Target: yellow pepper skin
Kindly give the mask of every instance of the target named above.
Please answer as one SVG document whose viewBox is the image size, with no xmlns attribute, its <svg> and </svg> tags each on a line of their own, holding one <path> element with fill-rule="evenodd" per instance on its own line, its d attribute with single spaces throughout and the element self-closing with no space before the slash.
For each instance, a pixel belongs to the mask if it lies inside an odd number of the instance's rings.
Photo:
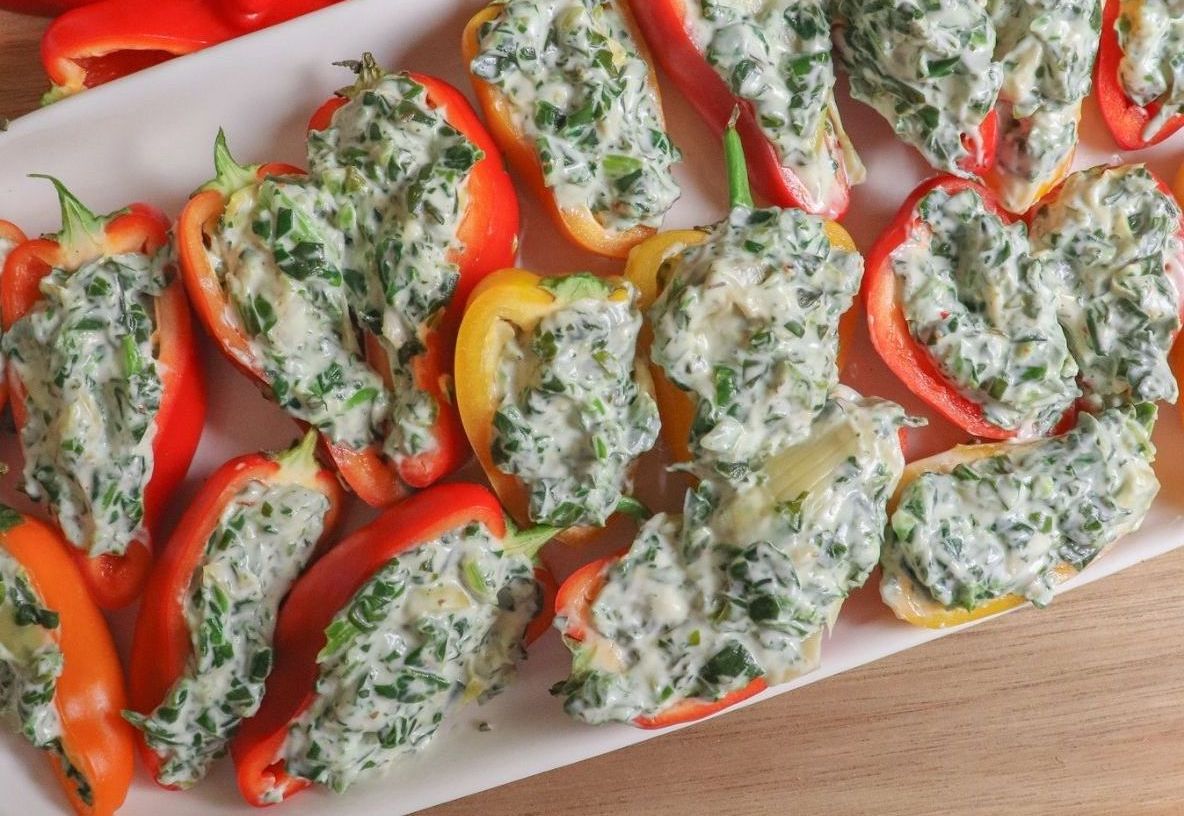
<svg viewBox="0 0 1184 816">
<path fill-rule="evenodd" d="M 686 249 L 706 241 L 710 234 L 706 230 L 693 229 L 661 232 L 637 246 L 629 254 L 624 275 L 639 291 L 638 307 L 646 313 L 660 295 L 666 282 L 662 278 L 662 266 Z M 650 370 L 661 417 L 663 439 L 677 462 L 689 462 L 692 458 L 689 441 L 696 408 L 690 396 L 669 380 L 659 366 L 651 364 Z M 846 359 L 846 352 L 860 319 L 853 307 L 843 315 L 839 326 L 840 344 L 838 363 L 841 372 Z M 832 245 L 840 249 L 857 251 L 854 241 L 846 230 L 836 222 L 827 221 L 824 229 Z M 649 360 L 652 341 L 652 331 L 647 319 L 639 341 L 639 350 L 643 358 Z"/>
<path fill-rule="evenodd" d="M 461 421 L 477 459 L 496 493 L 513 520 L 522 528 L 535 525 L 529 516 L 529 491 L 517 476 L 500 471 L 493 460 L 494 418 L 503 396 L 498 386 L 499 368 L 507 342 L 518 333 L 530 333 L 545 316 L 564 305 L 552 292 L 540 284 L 544 277 L 522 269 L 512 268 L 499 271 L 483 279 L 473 291 L 467 304 L 457 337 L 455 394 Z M 560 536 L 567 544 L 580 541 L 595 532 L 595 527 L 571 528 Z M 640 389 L 652 395 L 654 386 L 640 357 L 635 365 Z M 608 278 L 607 282 L 616 284 L 608 299 L 626 301 L 631 295 L 620 279 Z"/>
<path fill-rule="evenodd" d="M 562 234 L 576 245 L 606 257 L 625 258 L 631 249 L 655 234 L 656 230 L 639 225 L 623 232 L 608 231 L 598 222 L 588 208 L 573 209 L 560 207 L 545 182 L 543 172 L 531 141 L 525 137 L 515 123 L 511 106 L 499 89 L 469 71 L 474 90 L 492 135 L 510 162 L 534 192 Z M 491 3 L 470 19 L 462 35 L 462 55 L 467 71 L 480 49 L 479 31 L 484 24 L 496 19 L 500 13 L 500 3 Z M 649 66 L 649 84 L 660 111 L 661 101 L 657 79 L 650 56 L 627 4 L 621 3 L 619 8 L 632 34 L 641 57 Z"/>
<path fill-rule="evenodd" d="M 883 573 L 880 587 L 881 597 L 898 618 L 916 626 L 927 628 L 948 628 L 995 615 L 1022 605 L 1028 602 L 1026 598 L 1013 594 L 994 599 L 971 610 L 944 607 L 933 599 L 924 587 L 918 586 L 908 575 Z M 962 445 L 940 454 L 910 463 L 905 469 L 896 491 L 888 505 L 889 517 L 893 513 L 905 488 L 925 473 L 950 473 L 958 466 L 994 456 L 1007 451 L 1016 451 L 1039 443 L 1001 443 Z M 1063 563 L 1055 571 L 1058 583 L 1066 581 L 1078 572 L 1072 567 Z"/>
</svg>

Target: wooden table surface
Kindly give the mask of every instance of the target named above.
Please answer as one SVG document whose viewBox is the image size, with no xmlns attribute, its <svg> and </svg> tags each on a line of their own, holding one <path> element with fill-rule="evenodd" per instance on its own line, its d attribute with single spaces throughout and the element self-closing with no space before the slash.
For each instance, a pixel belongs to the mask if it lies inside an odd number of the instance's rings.
<svg viewBox="0 0 1184 816">
<path fill-rule="evenodd" d="M 534 814 L 714 816 L 772 814 L 876 815 L 971 814 L 1103 815 L 1184 814 L 1184 553 L 1183 549 L 1063 596 L 1045 611 L 1030 609 L 672 735 L 427 811 L 433 816 L 530 816 Z M 0 116 L 14 117 L 34 107 L 46 84 L 38 59 L 38 39 L 45 21 L 0 12 Z"/>
</svg>

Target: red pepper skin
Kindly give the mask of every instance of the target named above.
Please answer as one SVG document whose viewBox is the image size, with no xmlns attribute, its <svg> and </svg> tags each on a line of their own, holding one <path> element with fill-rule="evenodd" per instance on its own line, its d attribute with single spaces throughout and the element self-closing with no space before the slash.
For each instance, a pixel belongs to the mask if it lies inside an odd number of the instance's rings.
<svg viewBox="0 0 1184 816">
<path fill-rule="evenodd" d="M 923 345 L 913 339 L 897 295 L 895 274 L 891 267 L 890 256 L 902 244 L 906 242 L 917 220 L 916 207 L 930 191 L 940 188 L 952 194 L 964 190 L 978 191 L 990 212 L 1009 224 L 1017 219 L 1001 207 L 994 193 L 979 183 L 951 176 L 936 176 L 922 183 L 906 200 L 889 226 L 881 235 L 867 256 L 862 293 L 872 343 L 884 362 L 909 389 L 947 419 L 976 437 L 999 440 L 1013 438 L 1017 431 L 1000 428 L 985 420 L 981 406 L 965 396 L 946 378 Z"/>
<path fill-rule="evenodd" d="M 283 762 L 274 761 L 288 732 L 288 725 L 312 703 L 318 670 L 316 657 L 325 644 L 325 629 L 336 614 L 376 571 L 396 556 L 469 523 L 480 522 L 497 539 L 507 534 L 501 505 L 486 487 L 460 483 L 436 486 L 411 496 L 336 545 L 299 579 L 281 609 L 275 636 L 276 660 L 259 713 L 243 725 L 231 746 L 240 791 L 248 803 L 260 807 L 270 804 L 263 799 L 268 790 L 279 792 L 284 800 L 310 785 L 307 781 L 287 774 Z M 546 607 L 539 617 L 549 620 Z"/>
<path fill-rule="evenodd" d="M 709 63 L 692 38 L 685 22 L 685 0 L 629 0 L 632 12 L 658 62 L 705 121 L 720 135 L 727 128 L 734 110 L 740 110 L 736 126 L 742 141 L 753 186 L 764 199 L 777 206 L 801 208 L 831 220 L 840 220 L 847 211 L 850 201 L 850 185 L 844 168 L 840 167 L 840 192 L 832 201 L 810 208 L 802 184 L 792 171 L 783 166 L 774 146 L 761 129 L 751 102 L 738 98 Z"/>
<path fill-rule="evenodd" d="M 426 89 L 429 106 L 441 110 L 445 120 L 483 151 L 484 157 L 471 171 L 468 178 L 468 206 L 458 226 L 457 235 L 464 248 L 448 258 L 459 267 L 459 281 L 440 325 L 429 329 L 425 342 L 426 351 L 411 362 L 415 386 L 430 394 L 439 409 L 432 433 L 437 442 L 435 450 L 407 458 L 397 467 L 400 480 L 414 488 L 429 486 L 465 463 L 470 455 L 469 445 L 447 384 L 451 381 L 456 331 L 471 290 L 488 274 L 513 264 L 518 250 L 519 210 L 517 197 L 497 146 L 466 99 L 455 87 L 436 77 L 408 72 L 408 76 Z M 335 112 L 350 101 L 346 96 L 334 96 L 322 104 L 312 115 L 307 128 L 312 132 L 330 128 Z M 389 367 L 384 350 L 375 338 L 367 337 L 367 358 L 375 369 L 388 377 Z M 339 466 L 350 467 L 358 453 L 332 444 L 327 449 Z"/>
<path fill-rule="evenodd" d="M 0 219 L 0 240 L 5 240 L 16 246 L 21 244 L 28 240 L 22 230 L 14 224 L 8 221 Z M 6 406 L 8 397 L 8 386 L 6 377 L 0 377 L 0 412 Z M 6 265 L 0 261 L 0 272 Z"/>
<path fill-rule="evenodd" d="M 133 710 L 147 715 L 158 706 L 185 671 L 192 652 L 192 637 L 185 615 L 185 602 L 196 572 L 202 565 L 207 543 L 225 509 L 252 481 L 272 485 L 296 483 L 322 493 L 329 501 L 318 551 L 323 549 L 338 521 L 342 503 L 342 491 L 333 471 L 307 463 L 286 464 L 282 458 L 264 453 L 254 453 L 232 459 L 220 467 L 208 478 L 186 511 L 154 567 L 145 591 L 136 624 L 129 674 L 129 702 Z M 136 731 L 137 743 L 146 766 L 154 780 L 159 774 L 162 758 L 148 746 L 141 733 Z"/>
<path fill-rule="evenodd" d="M 41 601 L 59 615 L 58 643 L 63 655 L 63 669 L 57 681 L 54 705 L 58 711 L 65 753 L 91 786 L 93 801 L 89 806 L 81 799 L 56 758 L 51 758 L 52 767 L 75 812 L 81 816 L 112 816 L 124 802 L 133 776 L 134 756 L 132 728 L 120 715 L 125 706 L 124 677 L 115 648 L 103 616 L 87 592 L 69 543 L 49 525 L 27 516 L 20 516 L 20 522 L 0 531 L 0 547 L 21 564 Z"/>
<path fill-rule="evenodd" d="M 1144 138 L 1144 130 L 1163 105 L 1157 100 L 1146 107 L 1139 106 L 1127 95 L 1122 83 L 1119 70 L 1124 55 L 1119 43 L 1116 26 L 1120 11 L 1120 0 L 1105 0 L 1103 11 L 1099 48 L 1095 68 L 1095 88 L 1098 104 L 1108 128 L 1119 146 L 1126 150 L 1138 150 L 1158 144 L 1171 136 L 1184 125 L 1184 112 L 1168 119 L 1158 133 L 1149 140 Z"/>
<path fill-rule="evenodd" d="M 330 5 L 337 0 L 100 0 L 68 11 L 52 23 L 43 36 L 41 51 L 43 65 L 54 86 L 46 101 L 93 87 L 175 57 L 193 52 L 258 29 L 276 24 Z"/>
<path fill-rule="evenodd" d="M 555 614 L 564 621 L 563 637 L 567 640 L 579 642 L 584 640 L 593 626 L 591 619 L 591 607 L 606 583 L 608 570 L 626 554 L 627 550 L 614 555 L 589 563 L 570 575 L 559 588 L 555 602 Z M 686 699 L 676 701 L 653 716 L 634 718 L 633 725 L 646 730 L 658 729 L 699 720 L 719 712 L 760 693 L 768 687 L 764 678 L 756 678 L 743 688 L 714 701 Z"/>
<path fill-rule="evenodd" d="M 159 375 L 162 381 L 162 395 L 153 447 L 153 472 L 145 491 L 145 525 L 151 536 L 168 499 L 187 472 L 204 425 L 206 407 L 205 388 L 182 281 L 174 280 L 156 300 Z M 38 284 L 55 267 L 71 271 L 96 258 L 131 252 L 153 253 L 168 242 L 169 222 L 162 213 L 146 204 L 135 203 L 121 213 L 102 219 L 102 235 L 74 244 L 60 242 L 56 236 L 28 240 L 17 247 L 9 257 L 0 286 L 0 304 L 5 332 L 35 307 L 41 296 Z M 132 542 L 123 556 L 105 555 L 91 558 L 78 548 L 73 550 L 86 583 L 97 604 L 104 609 L 119 609 L 138 598 L 150 569 L 152 557 L 151 540 Z M 25 388 L 14 370 L 10 366 L 7 375 L 17 433 L 26 423 Z"/>
</svg>

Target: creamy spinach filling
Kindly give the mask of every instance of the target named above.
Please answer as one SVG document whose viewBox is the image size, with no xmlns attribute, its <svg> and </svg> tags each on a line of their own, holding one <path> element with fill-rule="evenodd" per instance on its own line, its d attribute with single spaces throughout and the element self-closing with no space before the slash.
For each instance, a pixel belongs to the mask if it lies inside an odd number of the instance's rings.
<svg viewBox="0 0 1184 816">
<path fill-rule="evenodd" d="M 836 19 L 836 44 L 850 78 L 852 96 L 876 109 L 889 122 L 901 139 L 917 148 L 932 166 L 959 175 L 969 175 L 963 165 L 979 158 L 984 148 L 979 128 L 996 103 L 1004 73 L 994 59 L 996 31 L 982 0 L 834 0 L 832 11 Z"/>
<path fill-rule="evenodd" d="M 483 525 L 472 523 L 396 556 L 372 575 L 327 627 L 312 702 L 294 721 L 276 759 L 285 761 L 287 773 L 343 791 L 360 778 L 381 773 L 401 757 L 422 748 L 438 730 L 445 716 L 460 699 L 485 699 L 499 693 L 513 678 L 518 660 L 523 656 L 522 633 L 539 608 L 540 598 L 530 558 L 505 550 Z"/>
<path fill-rule="evenodd" d="M 55 268 L 40 282 L 40 298 L 30 312 L 15 323 L 3 339 L 3 351 L 24 387 L 26 419 L 19 433 L 25 457 L 23 491 L 35 500 L 46 499 L 66 539 L 91 556 L 123 554 L 134 540 L 145 540 L 144 492 L 154 470 L 153 446 L 163 387 L 157 363 L 155 298 L 168 286 L 173 255 L 166 248 L 153 257 L 135 253 L 98 258 L 71 272 Z"/>
<path fill-rule="evenodd" d="M 913 338 L 924 347 L 943 374 L 967 397 L 982 407 L 984 418 L 995 426 L 1041 437 L 1055 426 L 1080 393 L 1074 381 L 1078 370 L 1056 316 L 1057 282 L 1054 268 L 1030 255 L 1026 227 L 1021 223 L 1009 225 L 987 208 L 979 192 L 965 189 L 952 194 L 940 187 L 927 194 L 917 205 L 917 220 L 906 241 L 893 251 L 889 261 L 895 275 L 900 304 Z"/>
<path fill-rule="evenodd" d="M 204 778 L 214 760 L 224 754 L 241 721 L 255 714 L 261 703 L 266 681 L 273 664 L 272 637 L 281 600 L 310 559 L 320 537 L 330 501 L 321 492 L 296 484 L 268 484 L 252 480 L 227 504 L 206 543 L 203 559 L 196 569 L 183 607 L 193 649 L 184 672 L 161 702 L 149 715 L 126 711 L 123 716 L 144 733 L 147 746 L 163 759 L 156 778 L 161 784 L 187 788 Z"/>
<path fill-rule="evenodd" d="M 690 394 L 696 408 L 689 444 L 699 465 L 734 480 L 743 479 L 773 453 L 804 438 L 837 381 L 838 325 L 840 316 L 849 308 L 862 276 L 862 258 L 857 252 L 832 245 L 821 219 L 795 210 L 737 208 L 712 230 L 707 240 L 673 257 L 664 268 L 664 290 L 649 312 L 654 334 L 651 358 L 674 384 Z"/>
<path fill-rule="evenodd" d="M 878 559 L 886 519 L 886 504 L 904 467 L 898 432 L 906 417 L 898 406 L 840 389 L 816 420 L 810 439 L 778 456 L 758 478 L 741 487 L 708 478 L 687 495 L 683 516 L 657 515 L 642 528 L 627 554 L 609 568 L 604 585 L 591 605 L 589 628 L 583 642 L 568 641 L 573 651 L 572 673 L 554 692 L 565 697 L 565 710 L 576 719 L 596 723 L 654 716 L 673 703 L 691 698 L 713 701 L 746 687 L 754 678 L 764 678 L 772 686 L 816 667 L 821 631 L 834 621 L 845 597 L 864 582 Z"/>
<path fill-rule="evenodd" d="M 460 275 L 455 259 L 463 248 L 457 234 L 469 201 L 467 179 L 484 153 L 428 103 L 426 88 L 408 76 L 381 73 L 369 80 L 363 72 L 364 87 L 350 91 L 349 101 L 334 114 L 331 126 L 308 137 L 309 169 L 337 202 L 336 224 L 346 235 L 343 273 L 353 314 L 364 329 L 379 339 L 386 356 L 390 404 L 385 423 L 385 450 L 396 461 L 435 449 L 436 441 L 432 432 L 439 406 L 414 380 L 412 362 L 426 350 L 427 332 L 443 308 L 450 303 Z"/>
<path fill-rule="evenodd" d="M 1175 401 L 1178 389 L 1167 356 L 1180 325 L 1181 297 L 1177 282 L 1181 279 L 1184 248 L 1180 235 L 1180 209 L 1169 194 L 1160 189 L 1154 177 L 1140 164 L 1110 168 L 1102 166 L 1070 175 L 1054 199 L 1043 204 L 1031 220 L 1030 238 L 1033 251 L 1054 263 L 1059 277 L 1058 316 L 1078 365 L 1084 397 L 1093 408 L 1138 402 Z"/>
<path fill-rule="evenodd" d="M 681 158 L 666 132 L 660 104 L 650 80 L 650 71 L 618 0 L 505 0 L 498 4 L 498 16 L 482 25 L 478 33 L 480 48 L 471 65 L 472 74 L 496 87 L 505 98 L 517 130 L 532 147 L 541 166 L 545 183 L 563 210 L 588 210 L 607 231 L 624 232 L 639 226 L 658 227 L 680 192 L 670 168 Z"/>
<path fill-rule="evenodd" d="M 902 575 L 920 585 L 940 605 L 972 610 L 989 600 L 1016 593 L 1042 606 L 1050 602 L 1062 568 L 1081 569 L 1122 536 L 1139 528 L 1160 486 L 1151 465 L 1156 451 L 1149 439 L 1157 410 L 1151 404 L 1105 410 L 1101 415 L 1081 414 L 1076 428 L 1063 436 L 1014 446 L 995 455 L 959 464 L 949 472 L 926 472 L 905 487 L 891 519 L 891 533 L 884 550 L 885 587 L 890 587 Z"/>
<path fill-rule="evenodd" d="M 461 248 L 457 233 L 468 203 L 467 179 L 483 153 L 428 103 L 425 87 L 406 75 L 383 74 L 368 58 L 358 67 L 361 77 L 327 127 L 308 136 L 309 176 L 296 178 L 269 178 L 232 196 L 210 249 L 211 260 L 231 299 L 277 401 L 292 415 L 311 424 L 335 442 L 357 451 L 379 442 L 395 463 L 435 449 L 434 427 L 439 407 L 413 376 L 414 361 L 425 351 L 427 333 L 453 295 L 459 275 L 454 256 Z M 386 362 L 381 375 L 365 345 L 365 336 L 376 337 Z"/>
<path fill-rule="evenodd" d="M 36 591 L 22 565 L 4 549 L 0 547 L 0 717 L 10 722 L 32 745 L 53 755 L 60 763 L 64 773 L 74 786 L 80 800 L 87 804 L 93 804 L 93 791 L 80 770 L 68 760 L 63 745 L 63 729 L 55 699 L 58 681 L 64 667 L 64 657 L 58 642 L 59 614 L 47 607 Z M 0 529 L 9 529 L 21 523 L 20 514 L 0 504 Z"/>
<path fill-rule="evenodd" d="M 1081 102 L 1090 92 L 1101 17 L 1101 0 L 990 0 L 988 5 L 997 33 L 995 56 L 1002 66 L 1004 77 L 999 99 L 1006 104 L 1001 112 L 998 163 L 1007 178 L 1002 190 L 1005 206 L 1014 211 L 1022 211 L 1031 206 L 1043 185 L 1054 181 L 1058 172 L 1070 159 L 1076 145 Z"/>
<path fill-rule="evenodd" d="M 293 417 L 306 421 L 337 443 L 358 451 L 373 443 L 392 399 L 381 378 L 367 363 L 352 322 L 348 293 L 342 270 L 344 239 L 333 220 L 334 200 L 310 180 L 295 178 L 269 178 L 256 187 L 243 188 L 229 200 L 210 257 L 247 333 L 276 402 Z"/>
<path fill-rule="evenodd" d="M 501 401 L 493 420 L 492 460 L 501 471 L 516 475 L 528 489 L 530 518 L 534 523 L 565 527 L 581 525 L 603 526 L 631 488 L 631 469 L 637 458 L 655 444 L 660 424 L 655 400 L 638 383 L 635 349 L 642 322 L 636 291 L 629 283 L 618 287 L 586 273 L 563 278 L 543 280 L 540 285 L 551 290 L 559 304 L 528 333 L 508 339 L 499 370 Z"/>
<path fill-rule="evenodd" d="M 752 104 L 761 130 L 773 144 L 781 162 L 803 184 L 809 209 L 817 210 L 833 197 L 835 185 L 841 182 L 838 151 L 845 141 L 833 97 L 834 76 L 830 24 L 825 1 L 816 0 L 690 0 L 684 3 L 686 25 L 695 44 L 736 96 Z"/>
<path fill-rule="evenodd" d="M 1123 55 L 1119 68 L 1119 78 L 1128 97 L 1142 108 L 1159 102 L 1158 108 L 1144 129 L 1143 138 L 1150 140 L 1157 135 L 1168 120 L 1179 113 L 1184 105 L 1184 4 L 1178 0 L 1121 0 L 1116 32 Z"/>
</svg>

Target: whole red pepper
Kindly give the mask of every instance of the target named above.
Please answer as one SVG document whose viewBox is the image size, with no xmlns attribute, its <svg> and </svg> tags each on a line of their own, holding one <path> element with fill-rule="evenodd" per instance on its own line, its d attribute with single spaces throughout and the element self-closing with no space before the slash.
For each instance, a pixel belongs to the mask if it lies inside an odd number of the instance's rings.
<svg viewBox="0 0 1184 816">
<path fill-rule="evenodd" d="M 59 758 L 51 755 L 53 771 L 78 816 L 112 816 L 124 802 L 135 770 L 132 728 L 120 716 L 125 704 L 124 678 L 115 647 L 103 616 L 87 592 L 72 555 L 73 549 L 52 527 L 0 504 L 0 548 L 21 565 L 39 602 L 58 617 L 52 631 L 63 660 L 53 700 L 61 726 L 61 749 L 88 789 L 88 797 L 82 794 L 78 779 L 68 776 Z"/>
<path fill-rule="evenodd" d="M 71 272 L 96 259 L 127 253 L 154 253 L 169 242 L 169 222 L 159 211 L 141 202 L 115 213 L 98 218 L 59 183 L 54 180 L 61 204 L 62 229 L 56 234 L 23 242 L 10 253 L 0 285 L 0 304 L 5 332 L 34 308 L 41 299 L 40 280 L 56 268 Z M 154 467 L 144 495 L 145 525 L 151 537 L 166 502 L 185 475 L 199 441 L 205 417 L 205 391 L 183 285 L 175 278 L 156 299 L 156 329 L 157 361 L 162 390 L 152 449 Z M 149 571 L 152 557 L 151 540 L 132 542 L 122 556 L 107 554 L 91 558 L 81 549 L 73 550 L 89 589 L 99 605 L 107 610 L 125 606 L 138 596 Z M 26 420 L 24 386 L 11 366 L 7 373 L 13 416 L 19 432 Z"/>
<path fill-rule="evenodd" d="M 1143 149 L 1164 141 L 1184 126 L 1184 113 L 1179 113 L 1169 118 L 1155 135 L 1145 137 L 1146 128 L 1162 108 L 1162 102 L 1157 100 L 1144 107 L 1137 104 L 1126 94 L 1120 74 L 1120 67 L 1124 54 L 1120 45 L 1116 28 L 1121 8 L 1121 0 L 1105 0 L 1103 12 L 1094 86 L 1096 90 L 1098 104 L 1104 120 L 1118 145 L 1125 150 Z"/>
<path fill-rule="evenodd" d="M 304 444 L 279 454 L 253 453 L 230 460 L 208 477 L 182 517 L 156 565 L 147 584 L 137 620 L 129 674 L 129 699 L 132 710 L 147 714 L 154 710 L 185 672 L 192 653 L 192 633 L 185 614 L 186 601 L 197 572 L 204 566 L 207 543 L 226 509 L 253 481 L 269 486 L 296 484 L 318 492 L 329 500 L 318 549 L 323 548 L 336 525 L 341 510 L 342 492 L 333 472 L 320 467 L 315 460 L 310 445 Z M 137 732 L 137 740 L 146 765 L 153 778 L 158 778 L 162 759 Z"/>
<path fill-rule="evenodd" d="M 313 702 L 318 671 L 317 656 L 326 644 L 325 628 L 366 582 L 392 558 L 472 523 L 481 523 L 494 538 L 506 540 L 508 531 L 500 504 L 486 487 L 460 483 L 432 487 L 385 511 L 378 519 L 344 539 L 313 565 L 295 585 L 281 609 L 275 636 L 276 664 L 268 680 L 263 704 L 256 716 L 245 722 L 231 747 L 240 791 L 248 802 L 259 807 L 285 799 L 311 785 L 307 780 L 289 775 L 282 760 L 277 760 L 291 723 Z M 547 629 L 553 612 L 545 597 L 543 607 L 526 635 L 527 642 Z"/>
<path fill-rule="evenodd" d="M 5 220 L 0 220 L 0 240 L 11 244 L 13 248 L 25 242 L 27 238 L 21 229 L 14 224 Z M 0 377 L 0 411 L 7 404 L 8 392 L 7 377 Z M 0 272 L 2 272 L 7 258 L 7 254 L 0 254 Z"/>
<path fill-rule="evenodd" d="M 41 46 L 42 63 L 54 86 L 45 98 L 46 103 L 171 59 L 288 20 L 333 4 L 337 0 L 100 0 L 92 3 L 64 3 L 60 5 L 81 5 L 55 20 L 45 32 Z"/>
<path fill-rule="evenodd" d="M 562 624 L 564 637 L 566 641 L 583 642 L 592 628 L 591 608 L 605 585 L 609 569 L 629 551 L 624 550 L 616 554 L 585 565 L 567 578 L 559 588 L 555 602 L 555 614 Z M 653 716 L 639 716 L 632 721 L 637 727 L 645 729 L 658 729 L 702 719 L 732 706 L 765 690 L 768 682 L 762 677 L 757 677 L 743 687 L 717 700 L 684 699 L 675 701 Z"/>
<path fill-rule="evenodd" d="M 695 42 L 686 23 L 686 3 L 698 0 L 629 0 L 633 15 L 646 40 L 662 67 L 704 119 L 721 135 L 727 128 L 735 110 L 740 112 L 735 124 L 742 140 L 752 182 L 758 193 L 772 204 L 783 207 L 797 207 L 832 220 L 841 219 L 849 207 L 851 182 L 844 159 L 842 146 L 834 134 L 829 134 L 825 148 L 835 160 L 837 178 L 831 200 L 812 202 L 804 186 L 791 169 L 783 165 L 775 146 L 762 129 L 752 103 L 736 96 Z"/>
</svg>

